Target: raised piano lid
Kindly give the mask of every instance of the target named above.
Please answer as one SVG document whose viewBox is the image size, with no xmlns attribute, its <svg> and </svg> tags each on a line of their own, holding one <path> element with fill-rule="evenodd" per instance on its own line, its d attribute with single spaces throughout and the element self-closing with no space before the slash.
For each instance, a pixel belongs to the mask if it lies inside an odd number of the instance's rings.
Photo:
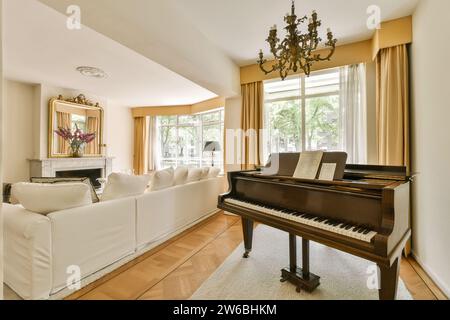
<svg viewBox="0 0 450 320">
<path fill-rule="evenodd" d="M 386 180 L 403 181 L 407 181 L 411 179 L 411 175 L 407 172 L 407 168 L 402 166 L 388 166 L 366 165 L 346 165 L 344 179 L 349 180 L 373 179 Z"/>
</svg>

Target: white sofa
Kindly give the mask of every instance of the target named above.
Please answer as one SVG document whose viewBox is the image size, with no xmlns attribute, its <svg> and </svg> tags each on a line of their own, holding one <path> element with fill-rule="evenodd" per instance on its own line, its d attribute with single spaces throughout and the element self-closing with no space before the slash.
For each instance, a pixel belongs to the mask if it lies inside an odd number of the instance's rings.
<svg viewBox="0 0 450 320">
<path fill-rule="evenodd" d="M 147 193 L 141 196 L 98 203 L 87 206 L 52 213 L 46 216 L 27 211 L 22 206 L 4 205 L 4 282 L 23 299 L 59 299 L 73 292 L 67 288 L 70 266 L 80 266 L 82 286 L 86 285 L 186 229 L 217 212 L 217 196 L 224 191 L 225 181 L 223 177 L 200 181 L 159 191 Z"/>
</svg>

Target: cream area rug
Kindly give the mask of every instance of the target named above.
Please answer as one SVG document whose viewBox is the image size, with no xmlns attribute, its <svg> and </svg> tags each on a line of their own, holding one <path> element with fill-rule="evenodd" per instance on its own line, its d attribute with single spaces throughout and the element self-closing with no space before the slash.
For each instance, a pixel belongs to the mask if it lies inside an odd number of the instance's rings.
<svg viewBox="0 0 450 320">
<path fill-rule="evenodd" d="M 288 234 L 284 232 L 262 225 L 254 231 L 253 250 L 248 260 L 241 257 L 244 251 L 243 243 L 238 247 L 206 282 L 197 290 L 191 298 L 193 300 L 378 300 L 378 290 L 369 289 L 367 284 L 370 272 L 374 272 L 374 264 L 370 262 L 336 250 L 311 242 L 310 253 L 310 263 L 311 271 L 321 277 L 321 285 L 312 293 L 303 292 L 297 293 L 293 284 L 280 282 L 281 269 L 289 265 Z M 402 280 L 400 278 L 397 296 L 397 300 L 412 300 L 412 296 L 406 288 Z M 301 265 L 301 238 L 298 238 L 298 260 Z"/>
</svg>

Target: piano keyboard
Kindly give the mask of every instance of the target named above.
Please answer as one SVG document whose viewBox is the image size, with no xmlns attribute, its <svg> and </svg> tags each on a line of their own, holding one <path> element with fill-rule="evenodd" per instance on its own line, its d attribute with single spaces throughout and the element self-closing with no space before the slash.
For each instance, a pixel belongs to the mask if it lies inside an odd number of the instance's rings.
<svg viewBox="0 0 450 320">
<path fill-rule="evenodd" d="M 331 232 L 342 235 L 369 243 L 370 243 L 377 233 L 362 226 L 355 226 L 350 224 L 306 214 L 299 213 L 291 210 L 277 210 L 269 207 L 263 206 L 250 202 L 246 202 L 230 198 L 226 198 L 225 203 L 239 206 L 279 217 L 299 223 L 314 227 Z"/>
</svg>

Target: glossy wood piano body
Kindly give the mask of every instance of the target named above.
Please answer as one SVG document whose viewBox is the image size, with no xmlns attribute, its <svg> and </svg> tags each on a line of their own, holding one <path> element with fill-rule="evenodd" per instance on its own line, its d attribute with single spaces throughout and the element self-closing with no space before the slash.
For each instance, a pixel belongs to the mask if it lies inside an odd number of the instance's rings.
<svg viewBox="0 0 450 320">
<path fill-rule="evenodd" d="M 268 176 L 256 171 L 232 172 L 228 174 L 229 192 L 219 197 L 218 208 L 242 216 L 246 258 L 252 249 L 253 222 L 258 222 L 285 231 L 290 234 L 291 259 L 290 272 L 296 272 L 295 253 L 295 236 L 303 237 L 304 270 L 299 269 L 308 280 L 304 289 L 314 290 L 319 284 L 309 278 L 317 277 L 313 274 L 309 275 L 308 242 L 313 241 L 374 262 L 378 265 L 380 282 L 379 299 L 395 299 L 402 252 L 411 234 L 409 218 L 410 190 L 410 180 L 404 167 L 363 166 L 346 165 L 344 179 L 337 181 L 300 180 L 288 175 L 277 175 Z M 345 226 L 367 233 L 371 232 L 374 236 L 369 240 L 363 241 L 355 237 L 346 235 Z M 303 223 L 300 214 L 307 214 L 306 218 L 315 220 L 315 225 Z M 331 224 L 330 228 L 322 228 L 322 220 Z M 275 215 L 264 213 L 269 210 L 280 212 Z M 297 214 L 295 219 L 290 218 L 293 212 Z M 255 205 L 261 206 L 263 210 L 255 209 Z M 283 174 L 290 172 L 284 169 Z"/>
</svg>

